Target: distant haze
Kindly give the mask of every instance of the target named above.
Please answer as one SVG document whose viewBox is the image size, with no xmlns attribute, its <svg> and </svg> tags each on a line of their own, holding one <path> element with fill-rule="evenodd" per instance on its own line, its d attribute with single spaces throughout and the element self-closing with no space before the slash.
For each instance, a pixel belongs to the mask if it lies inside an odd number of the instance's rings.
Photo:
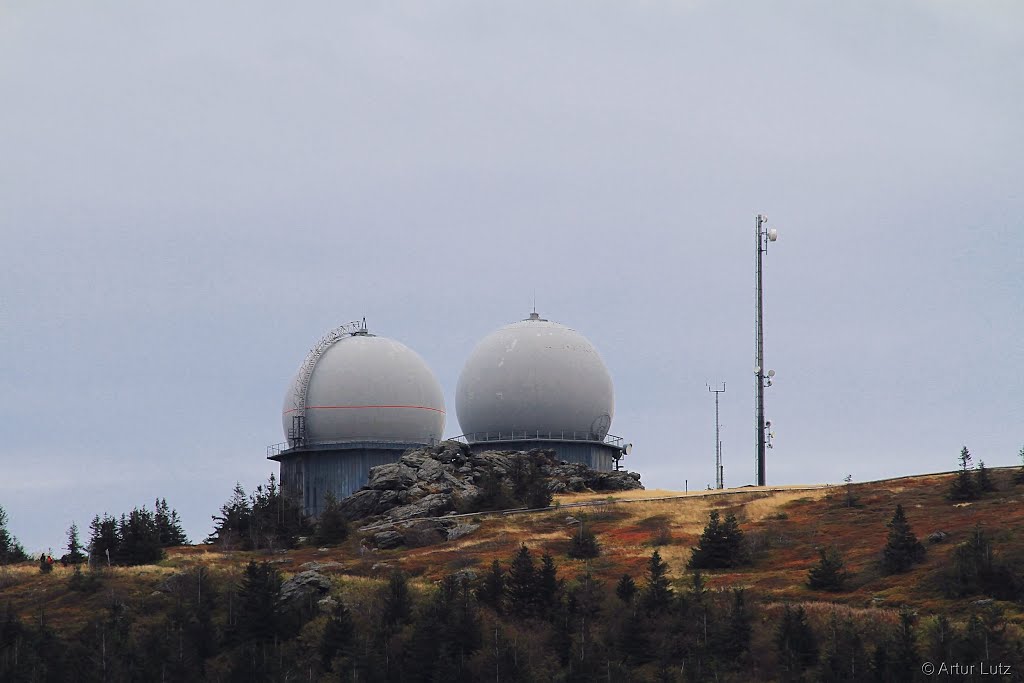
<svg viewBox="0 0 1024 683">
<path fill-rule="evenodd" d="M 453 397 L 460 368 L 478 339 L 532 310 L 579 330 L 599 348 L 616 384 L 613 432 L 636 444 L 627 464 L 652 488 L 701 488 L 714 481 L 714 400 L 704 383 L 728 382 L 721 398 L 726 485 L 754 480 L 754 215 L 762 211 L 781 235 L 765 257 L 766 366 L 778 372 L 766 404 L 777 437 L 766 466 L 769 484 L 863 480 L 953 468 L 962 444 L 991 466 L 1016 464 L 1024 429 L 1024 4 L 917 0 L 900 2 L 372 3 L 59 3 L 13 0 L 0 9 L 0 405 L 0 503 L 27 549 L 59 548 L 72 519 L 84 530 L 95 513 L 119 513 L 162 496 L 179 511 L 193 540 L 202 540 L 237 479 L 249 490 L 277 469 L 264 447 L 282 440 L 280 413 L 284 390 L 310 345 L 336 324 L 366 316 L 372 331 L 401 340 L 428 360 L 446 390 L 448 436 L 460 434 Z"/>
</svg>

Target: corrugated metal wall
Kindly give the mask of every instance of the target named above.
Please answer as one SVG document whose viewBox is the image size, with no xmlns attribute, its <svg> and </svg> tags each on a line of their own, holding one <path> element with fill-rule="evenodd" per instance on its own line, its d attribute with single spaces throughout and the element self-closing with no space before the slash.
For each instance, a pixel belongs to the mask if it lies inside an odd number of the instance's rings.
<svg viewBox="0 0 1024 683">
<path fill-rule="evenodd" d="M 318 516 L 323 508 L 326 492 L 332 492 L 339 500 L 357 491 L 368 482 L 370 468 L 378 465 L 396 462 L 411 445 L 385 448 L 377 441 L 366 447 L 337 449 L 324 448 L 298 449 L 287 451 L 275 457 L 281 464 L 280 483 L 285 495 L 300 503 L 308 516 Z M 556 457 L 567 462 L 582 463 L 598 471 L 612 471 L 618 449 L 604 444 L 592 442 L 548 441 L 529 440 L 521 441 L 484 442 L 470 445 L 473 451 L 550 449 L 556 451 Z"/>
<path fill-rule="evenodd" d="M 307 515 L 318 516 L 323 507 L 326 494 L 330 492 L 339 499 L 349 496 L 367 483 L 370 468 L 378 465 L 396 462 L 406 449 L 367 448 L 369 449 L 320 450 L 301 452 L 280 457 L 281 465 L 281 485 L 287 495 L 294 500 L 300 501 Z"/>
</svg>

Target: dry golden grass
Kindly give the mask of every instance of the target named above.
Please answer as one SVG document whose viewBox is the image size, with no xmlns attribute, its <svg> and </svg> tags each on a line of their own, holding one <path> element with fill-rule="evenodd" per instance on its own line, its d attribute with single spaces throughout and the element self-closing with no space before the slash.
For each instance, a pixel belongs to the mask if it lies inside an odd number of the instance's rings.
<svg viewBox="0 0 1024 683">
<path fill-rule="evenodd" d="M 707 490 L 703 489 L 686 491 L 659 489 L 652 489 L 610 492 L 565 493 L 554 496 L 554 501 L 562 505 L 573 503 L 613 499 L 621 501 L 626 500 L 641 500 L 663 498 L 710 498 L 727 497 L 751 493 L 773 493 L 777 491 L 797 490 L 828 489 L 828 485 L 788 485 L 773 487 L 752 487 L 730 488 L 719 490 Z"/>
<path fill-rule="evenodd" d="M 423 589 L 448 574 L 467 568 L 481 575 L 496 558 L 506 568 L 521 543 L 527 544 L 536 556 L 549 551 L 558 563 L 560 575 L 571 580 L 588 568 L 609 586 L 627 571 L 640 583 L 652 551 L 657 547 L 680 591 L 689 580 L 686 564 L 712 509 L 735 513 L 756 552 L 752 566 L 706 573 L 705 578 L 712 590 L 746 586 L 764 603 L 803 602 L 814 619 L 826 619 L 834 610 L 855 615 L 858 610 L 895 610 L 904 603 L 926 614 L 962 615 L 975 598 L 945 599 L 935 583 L 954 549 L 978 523 L 993 533 L 998 554 L 1024 559 L 1024 487 L 1012 486 L 1012 472 L 992 472 L 1000 490 L 967 507 L 956 508 L 945 497 L 950 475 L 934 475 L 854 485 L 860 506 L 844 507 L 844 487 L 747 488 L 717 492 L 630 491 L 613 494 L 578 494 L 557 497 L 562 502 L 594 501 L 594 506 L 509 515 L 487 514 L 471 519 L 480 529 L 456 541 L 423 547 L 359 553 L 361 534 L 355 532 L 343 546 L 323 550 L 307 547 L 280 553 L 226 551 L 206 546 L 173 548 L 159 565 L 109 570 L 103 594 L 115 591 L 130 596 L 148 597 L 168 575 L 202 564 L 229 581 L 239 577 L 248 561 L 272 561 L 287 576 L 303 570 L 305 562 L 337 562 L 340 566 L 323 570 L 334 579 L 337 595 L 356 596 L 372 594 L 394 568 L 408 572 L 414 584 Z M 0 592 L 26 618 L 44 609 L 73 625 L 102 606 L 102 596 L 70 592 L 66 582 L 73 570 L 57 566 L 51 575 L 41 575 L 35 562 L 0 569 Z M 903 503 L 912 527 L 921 540 L 939 528 L 950 535 L 946 543 L 928 546 L 927 562 L 900 576 L 883 576 L 877 566 L 887 531 L 886 525 L 897 503 Z M 849 591 L 835 594 L 812 591 L 805 586 L 808 568 L 817 560 L 816 547 L 836 544 L 854 575 Z M 604 551 L 589 564 L 566 557 L 570 538 L 576 528 L 566 519 L 586 517 Z M 1024 624 L 1021 605 L 1002 604 L 1011 622 Z"/>
</svg>

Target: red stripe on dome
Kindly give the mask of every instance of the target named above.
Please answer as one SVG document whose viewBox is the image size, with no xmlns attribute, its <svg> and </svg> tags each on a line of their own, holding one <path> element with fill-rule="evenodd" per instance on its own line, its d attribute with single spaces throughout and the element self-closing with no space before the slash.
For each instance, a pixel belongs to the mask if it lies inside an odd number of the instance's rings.
<svg viewBox="0 0 1024 683">
<path fill-rule="evenodd" d="M 446 414 L 444 410 L 426 406 L 410 405 L 341 405 L 339 406 L 306 406 L 305 410 L 318 409 L 410 409 L 419 409 L 433 411 Z M 298 411 L 300 409 L 295 408 L 284 411 L 285 414 Z"/>
</svg>

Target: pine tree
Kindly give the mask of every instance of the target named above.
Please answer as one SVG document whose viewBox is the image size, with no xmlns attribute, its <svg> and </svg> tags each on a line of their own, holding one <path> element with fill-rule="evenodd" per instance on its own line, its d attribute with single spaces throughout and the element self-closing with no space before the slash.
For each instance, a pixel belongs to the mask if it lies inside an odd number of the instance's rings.
<svg viewBox="0 0 1024 683">
<path fill-rule="evenodd" d="M 160 536 L 155 517 L 150 511 L 144 508 L 135 508 L 127 515 L 122 515 L 118 528 L 118 533 L 120 540 L 118 551 L 119 562 L 129 565 L 135 565 L 155 563 L 163 558 L 164 554 L 160 541 Z"/>
<path fill-rule="evenodd" d="M 696 546 L 692 551 L 688 567 L 692 569 L 706 569 L 735 567 L 746 562 L 743 550 L 743 534 L 734 515 L 730 513 L 723 522 L 718 511 L 712 510 L 708 522 Z"/>
<path fill-rule="evenodd" d="M 866 679 L 870 669 L 862 638 L 858 633 L 853 621 L 849 616 L 840 621 L 837 613 L 834 609 L 831 614 L 829 624 L 825 634 L 826 639 L 821 660 L 820 680 L 824 683 L 848 682 L 857 683 Z"/>
<path fill-rule="evenodd" d="M 243 488 L 237 481 L 230 499 L 220 508 L 220 514 L 212 517 L 215 523 L 215 529 L 206 540 L 207 543 L 216 543 L 230 549 L 240 546 L 245 549 L 251 548 L 250 528 L 252 521 L 252 508 Z"/>
<path fill-rule="evenodd" d="M 316 525 L 314 537 L 318 545 L 335 545 L 346 539 L 349 531 L 347 521 L 341 510 L 339 503 L 333 494 L 329 492 L 325 495 L 325 506 Z"/>
<path fill-rule="evenodd" d="M 480 603 L 487 605 L 500 614 L 503 609 L 503 604 L 505 592 L 505 576 L 499 561 L 494 559 L 488 572 L 485 576 L 482 583 L 476 592 L 477 598 Z"/>
<path fill-rule="evenodd" d="M 894 516 L 888 524 L 889 530 L 887 543 L 883 551 L 883 566 L 886 572 L 891 574 L 905 572 L 914 564 L 923 562 L 925 554 L 925 548 L 918 540 L 912 531 L 901 504 L 897 504 Z"/>
<path fill-rule="evenodd" d="M 73 521 L 68 530 L 68 542 L 67 546 L 68 552 L 65 556 L 66 561 L 73 564 L 78 564 L 84 561 L 86 557 L 82 552 L 81 544 L 79 538 L 79 532 L 76 524 Z"/>
<path fill-rule="evenodd" d="M 783 615 L 776 633 L 776 645 L 779 656 L 779 663 L 783 670 L 789 673 L 791 677 L 797 678 L 817 661 L 818 653 L 818 647 L 816 639 L 807 621 L 803 606 L 793 609 L 787 604 L 784 608 Z"/>
<path fill-rule="evenodd" d="M 95 515 L 90 525 L 90 552 L 95 562 L 102 563 L 106 562 L 113 563 L 118 561 L 118 554 L 121 543 L 117 519 L 104 512 L 102 519 L 99 515 Z"/>
<path fill-rule="evenodd" d="M 298 503 L 285 495 L 277 483 L 276 476 L 271 473 L 266 484 L 259 484 L 244 504 L 237 504 L 238 489 L 229 504 L 238 508 L 238 528 L 237 533 L 245 546 L 254 549 L 272 549 L 293 547 L 298 536 L 303 535 L 315 535 L 315 529 L 310 529 L 309 523 Z"/>
<path fill-rule="evenodd" d="M 1015 473 L 1014 478 L 1014 484 L 1020 484 L 1024 483 L 1024 446 L 1022 446 L 1018 454 L 1018 455 L 1021 460 L 1021 468 Z"/>
<path fill-rule="evenodd" d="M 996 490 L 995 486 L 990 477 L 989 472 L 985 465 L 984 461 L 980 461 L 975 472 L 975 489 L 981 493 L 991 492 Z"/>
<path fill-rule="evenodd" d="M 389 634 L 403 624 L 408 623 L 412 613 L 412 597 L 410 592 L 406 575 L 402 571 L 392 571 L 387 585 L 382 588 L 379 604 L 381 605 L 381 619 L 385 632 Z"/>
<path fill-rule="evenodd" d="M 623 574 L 616 586 L 616 596 L 626 604 L 631 604 L 637 592 L 637 587 L 632 577 L 627 573 Z"/>
<path fill-rule="evenodd" d="M 945 572 L 945 591 L 948 597 L 962 597 L 979 593 L 1001 600 L 1016 600 L 1024 590 L 1020 576 L 996 556 L 991 542 L 980 525 L 976 525 L 968 540 L 955 548 L 952 558 L 952 564 Z"/>
<path fill-rule="evenodd" d="M 649 559 L 647 579 L 642 598 L 642 603 L 645 608 L 652 612 L 658 613 L 667 611 L 671 606 L 673 595 L 673 590 L 667 574 L 670 565 L 663 561 L 657 548 Z"/>
<path fill-rule="evenodd" d="M 625 616 L 621 627 L 620 634 L 615 644 L 619 651 L 619 655 L 627 667 L 634 668 L 650 661 L 654 655 L 651 640 L 652 631 L 651 622 L 648 616 L 637 610 L 630 610 Z"/>
<path fill-rule="evenodd" d="M 959 458 L 960 462 L 960 468 L 951 485 L 949 495 L 949 499 L 955 501 L 966 501 L 975 500 L 978 496 L 978 492 L 974 478 L 971 475 L 970 467 L 971 461 L 971 454 L 965 445 L 961 451 Z"/>
<path fill-rule="evenodd" d="M 570 544 L 567 554 L 571 557 L 578 559 L 585 559 L 597 557 L 600 553 L 600 546 L 586 519 L 581 517 L 577 531 L 570 540 Z"/>
<path fill-rule="evenodd" d="M 858 507 L 858 500 L 854 493 L 852 482 L 853 478 L 851 474 L 847 474 L 844 478 L 845 490 L 845 498 L 844 502 L 846 507 Z"/>
<path fill-rule="evenodd" d="M 937 615 L 928 630 L 926 651 L 924 657 L 928 661 L 948 662 L 955 661 L 954 646 L 957 639 L 956 628 L 945 615 Z"/>
<path fill-rule="evenodd" d="M 242 641 L 271 641 L 278 633 L 280 624 L 276 606 L 281 591 L 282 579 L 279 571 L 272 565 L 266 562 L 257 563 L 251 560 L 246 567 L 238 590 L 237 631 Z"/>
<path fill-rule="evenodd" d="M 0 505 L 0 565 L 26 561 L 28 558 L 22 546 L 7 528 L 8 518 L 6 511 Z"/>
<path fill-rule="evenodd" d="M 333 669 L 332 663 L 336 657 L 345 656 L 354 643 L 355 629 L 350 611 L 343 603 L 339 603 L 327 621 L 319 646 L 319 653 L 322 665 L 327 672 Z"/>
<path fill-rule="evenodd" d="M 174 547 L 188 544 L 187 537 L 182 527 L 180 519 L 176 510 L 170 509 L 165 498 L 155 500 L 155 518 L 158 529 L 161 547 Z"/>
<path fill-rule="evenodd" d="M 538 572 L 537 583 L 538 588 L 537 599 L 541 615 L 546 617 L 550 617 L 559 600 L 563 585 L 563 581 L 558 578 L 556 565 L 554 559 L 549 553 L 545 552 L 541 561 L 541 566 Z"/>
<path fill-rule="evenodd" d="M 529 616 L 535 613 L 537 602 L 538 578 L 532 557 L 526 545 L 522 544 L 510 566 L 506 587 L 510 612 L 518 616 Z"/>
<path fill-rule="evenodd" d="M 892 680 L 913 680 L 921 666 L 921 660 L 918 654 L 913 626 L 913 614 L 903 608 L 900 613 L 900 622 L 890 652 L 889 669 Z"/>
<path fill-rule="evenodd" d="M 733 590 L 733 603 L 723 632 L 718 650 L 721 652 L 724 660 L 734 662 L 749 651 L 752 629 L 752 616 L 746 604 L 745 591 L 741 588 Z"/>
<path fill-rule="evenodd" d="M 839 550 L 833 546 L 826 548 L 819 548 L 819 563 L 809 570 L 808 577 L 808 588 L 835 592 L 842 591 L 849 576 L 845 569 L 845 563 Z"/>
<path fill-rule="evenodd" d="M 726 517 L 722 527 L 723 540 L 728 556 L 730 564 L 728 566 L 738 566 L 747 563 L 744 546 L 744 536 L 742 531 L 739 526 L 738 521 L 734 514 L 730 513 Z"/>
</svg>

